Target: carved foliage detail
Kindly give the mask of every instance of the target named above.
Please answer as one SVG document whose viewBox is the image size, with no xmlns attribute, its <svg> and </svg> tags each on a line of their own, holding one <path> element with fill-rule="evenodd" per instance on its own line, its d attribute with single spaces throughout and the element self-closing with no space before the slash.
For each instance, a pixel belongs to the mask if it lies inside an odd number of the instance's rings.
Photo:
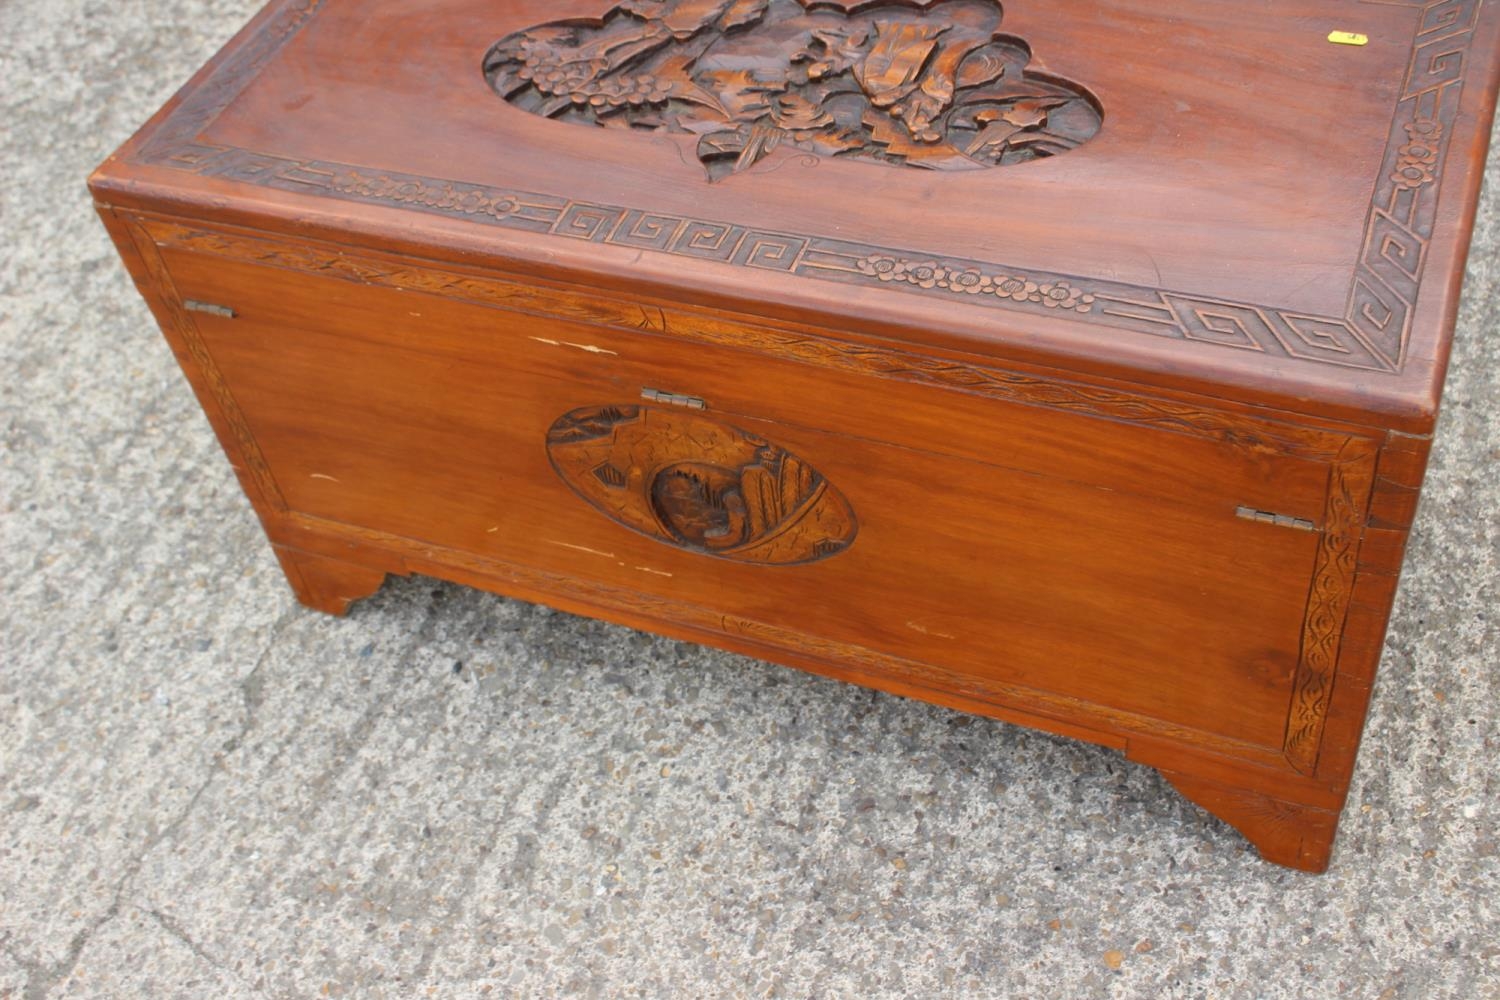
<svg viewBox="0 0 1500 1000">
<path fill-rule="evenodd" d="M 1399 190 L 1412 191 L 1433 183 L 1436 179 L 1436 169 L 1444 130 L 1441 122 L 1424 118 L 1404 124 L 1407 141 L 1399 147 L 1397 167 L 1391 177 L 1391 183 Z"/>
<path fill-rule="evenodd" d="M 1038 304 L 1048 309 L 1072 310 L 1082 313 L 1090 312 L 1097 296 L 1076 287 L 1066 280 L 1036 282 L 1023 274 L 997 272 L 974 266 L 957 266 L 930 259 L 912 259 L 883 254 L 870 254 L 858 260 L 855 265 L 858 273 L 875 278 L 882 282 L 911 285 L 923 289 L 940 288 L 959 295 L 993 295 L 1018 302 Z"/>
<path fill-rule="evenodd" d="M 487 54 L 485 72 L 496 93 L 527 111 L 563 121 L 698 136 L 697 153 L 713 180 L 749 168 L 780 146 L 808 153 L 949 170 L 976 169 L 1031 160 L 1068 151 L 1095 135 L 1102 123 L 1098 108 L 1079 86 L 1025 72 L 1032 53 L 1020 39 L 998 34 L 1002 9 L 994 0 L 625 0 L 595 23 L 561 22 L 536 27 L 504 39 Z"/>
<path fill-rule="evenodd" d="M 753 434 L 695 414 L 643 406 L 612 406 L 577 409 L 556 420 L 548 434 L 548 452 L 556 472 L 572 489 L 600 511 L 633 530 L 678 547 L 743 562 L 788 566 L 827 558 L 848 548 L 857 533 L 856 519 L 846 500 L 821 474 L 799 458 Z"/>
</svg>

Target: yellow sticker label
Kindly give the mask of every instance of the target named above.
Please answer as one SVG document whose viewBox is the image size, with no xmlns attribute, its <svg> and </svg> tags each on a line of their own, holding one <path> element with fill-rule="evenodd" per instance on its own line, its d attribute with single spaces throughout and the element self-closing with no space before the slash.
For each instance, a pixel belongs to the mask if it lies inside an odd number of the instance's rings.
<svg viewBox="0 0 1500 1000">
<path fill-rule="evenodd" d="M 1328 41 L 1336 44 L 1356 46 L 1368 45 L 1369 39 L 1367 35 L 1344 31 L 1333 31 L 1328 37 Z"/>
</svg>

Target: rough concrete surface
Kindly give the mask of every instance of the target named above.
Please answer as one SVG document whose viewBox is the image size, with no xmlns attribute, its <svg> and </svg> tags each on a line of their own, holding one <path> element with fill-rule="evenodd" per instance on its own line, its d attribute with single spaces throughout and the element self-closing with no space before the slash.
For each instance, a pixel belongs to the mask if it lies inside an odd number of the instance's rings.
<svg viewBox="0 0 1500 1000">
<path fill-rule="evenodd" d="M 1439 440 L 1333 871 L 1314 878 L 1262 864 L 1233 831 L 1181 799 L 1153 773 L 1111 752 L 422 579 L 394 582 L 341 621 L 298 608 L 189 391 L 91 213 L 82 178 L 254 11 L 256 0 L 0 0 L 0 221 L 0 997 L 897 997 L 1469 998 L 1500 996 L 1496 782 L 1500 457 L 1500 222 L 1492 164 Z"/>
</svg>

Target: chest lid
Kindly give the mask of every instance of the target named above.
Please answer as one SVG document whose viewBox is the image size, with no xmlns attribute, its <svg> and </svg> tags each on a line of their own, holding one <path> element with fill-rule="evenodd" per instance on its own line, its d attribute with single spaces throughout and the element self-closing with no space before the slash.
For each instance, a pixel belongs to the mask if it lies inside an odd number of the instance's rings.
<svg viewBox="0 0 1500 1000">
<path fill-rule="evenodd" d="M 1494 0 L 1272 0 L 1258 5 L 1182 0 L 564 0 L 275 0 L 92 179 L 100 201 L 365 244 L 732 308 L 885 338 L 1194 390 L 1423 432 L 1436 410 L 1493 114 L 1500 34 Z"/>
</svg>

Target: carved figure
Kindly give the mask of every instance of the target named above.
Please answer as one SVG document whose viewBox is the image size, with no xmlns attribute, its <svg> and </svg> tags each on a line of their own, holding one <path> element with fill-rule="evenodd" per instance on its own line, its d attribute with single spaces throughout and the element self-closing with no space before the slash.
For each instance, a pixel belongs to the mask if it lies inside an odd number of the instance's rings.
<svg viewBox="0 0 1500 1000">
<path fill-rule="evenodd" d="M 1032 53 L 1023 41 L 997 33 L 1003 13 L 997 0 L 624 0 L 596 22 L 562 22 L 539 26 L 502 39 L 486 56 L 484 71 L 497 94 L 526 111 L 561 121 L 698 136 L 697 153 L 713 180 L 747 169 L 781 146 L 809 153 L 948 170 L 973 169 L 1023 162 L 1068 151 L 1092 137 L 1102 124 L 1100 110 L 1082 87 L 1025 72 Z"/>
<path fill-rule="evenodd" d="M 634 530 L 672 545 L 743 562 L 785 565 L 815 561 L 837 554 L 852 544 L 858 527 L 847 501 L 818 472 L 797 457 L 745 431 L 693 414 L 638 405 L 577 409 L 558 419 L 548 433 L 548 452 L 555 470 L 574 491 L 609 517 Z"/>
</svg>

